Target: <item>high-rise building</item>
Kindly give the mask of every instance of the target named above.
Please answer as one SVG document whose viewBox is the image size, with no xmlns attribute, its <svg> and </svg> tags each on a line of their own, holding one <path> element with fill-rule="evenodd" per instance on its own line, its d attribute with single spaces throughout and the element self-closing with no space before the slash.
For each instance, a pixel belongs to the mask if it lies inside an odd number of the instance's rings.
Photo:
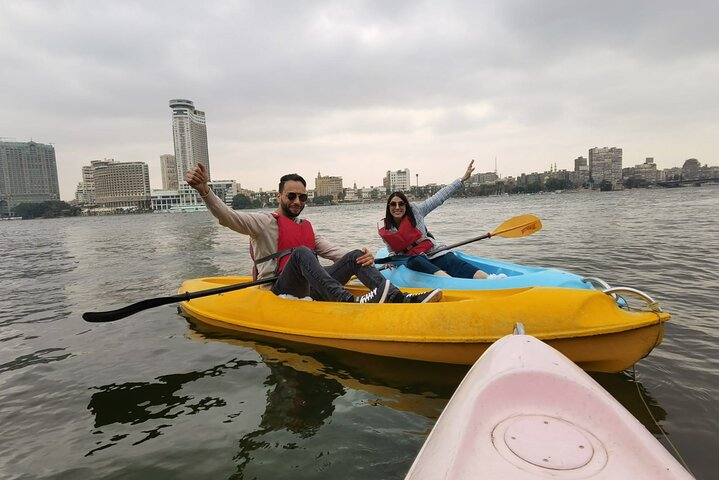
<svg viewBox="0 0 719 480">
<path fill-rule="evenodd" d="M 178 186 L 182 204 L 203 203 L 195 191 L 184 181 L 185 173 L 199 163 L 203 164 L 207 170 L 208 176 L 211 180 L 205 113 L 196 109 L 192 101 L 185 99 L 173 99 L 169 101 L 169 105 L 172 110 L 173 134 Z"/>
<path fill-rule="evenodd" d="M 233 197 L 238 194 L 242 187 L 234 180 L 216 180 L 209 182 L 209 186 L 218 197 L 228 205 L 232 205 Z"/>
<path fill-rule="evenodd" d="M 579 185 L 586 185 L 589 181 L 589 168 L 587 158 L 580 156 L 574 160 L 574 181 Z"/>
<path fill-rule="evenodd" d="M 658 171 L 653 157 L 646 157 L 644 164 L 636 165 L 635 170 L 635 175 L 641 178 L 650 183 L 654 183 L 658 181 L 659 177 L 659 173 Z"/>
<path fill-rule="evenodd" d="M 318 197 L 331 195 L 335 201 L 338 200 L 339 194 L 343 192 L 343 181 L 342 177 L 334 176 L 323 176 L 318 172 L 315 183 L 315 196 Z"/>
<path fill-rule="evenodd" d="M 404 170 L 391 171 L 387 171 L 383 180 L 383 184 L 388 194 L 395 191 L 405 192 L 411 190 L 411 181 L 409 169 L 405 168 Z"/>
<path fill-rule="evenodd" d="M 175 156 L 170 154 L 164 154 L 160 156 L 162 183 L 162 189 L 166 191 L 177 190 L 179 189 L 177 164 Z"/>
<path fill-rule="evenodd" d="M 574 161 L 574 166 L 575 166 L 574 170 L 575 172 L 579 172 L 582 166 L 588 166 L 588 163 L 586 158 L 581 156 L 577 157 Z"/>
<path fill-rule="evenodd" d="M 688 180 L 697 179 L 700 177 L 699 173 L 701 168 L 701 164 L 698 160 L 694 158 L 690 158 L 683 163 L 682 170 L 682 178 Z"/>
<path fill-rule="evenodd" d="M 82 181 L 78 183 L 75 196 L 76 202 L 81 205 L 93 205 L 96 203 L 95 196 L 95 190 L 92 166 L 82 166 Z"/>
<path fill-rule="evenodd" d="M 95 198 L 98 206 L 106 208 L 131 208 L 145 210 L 150 208 L 151 195 L 149 177 L 149 170 L 147 164 L 143 162 L 116 162 L 111 159 L 91 161 L 91 167 L 95 192 Z"/>
<path fill-rule="evenodd" d="M 476 174 L 476 183 L 481 185 L 486 184 L 494 184 L 499 180 L 499 176 L 494 172 L 487 172 L 481 173 Z"/>
<path fill-rule="evenodd" d="M 599 185 L 603 181 L 608 181 L 613 187 L 620 186 L 622 177 L 622 149 L 614 147 L 595 147 L 590 149 L 588 155 L 589 171 L 591 179 L 595 185 Z"/>
<path fill-rule="evenodd" d="M 10 215 L 15 206 L 21 203 L 35 203 L 60 199 L 58 177 L 55 150 L 52 145 L 33 142 L 10 142 L 0 141 L 0 215 L 6 216 Z"/>
</svg>

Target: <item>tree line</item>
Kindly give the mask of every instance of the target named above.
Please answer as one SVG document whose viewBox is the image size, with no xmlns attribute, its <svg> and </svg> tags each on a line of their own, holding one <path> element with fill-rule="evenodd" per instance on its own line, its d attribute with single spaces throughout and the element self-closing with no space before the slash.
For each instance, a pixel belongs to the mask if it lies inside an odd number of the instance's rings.
<svg viewBox="0 0 719 480">
<path fill-rule="evenodd" d="M 260 198 L 254 200 L 246 195 L 242 194 L 235 195 L 232 200 L 232 209 L 248 209 L 261 208 L 264 206 L 277 204 L 275 197 L 266 193 L 260 195 Z M 334 199 L 332 195 L 328 195 L 324 196 L 317 196 L 312 199 L 308 199 L 308 204 L 317 205 L 329 205 L 333 203 Z"/>
<path fill-rule="evenodd" d="M 78 216 L 81 211 L 81 207 L 72 206 L 63 201 L 54 200 L 35 203 L 21 203 L 14 207 L 13 214 L 24 219 L 45 218 L 52 218 L 74 216 Z"/>
</svg>

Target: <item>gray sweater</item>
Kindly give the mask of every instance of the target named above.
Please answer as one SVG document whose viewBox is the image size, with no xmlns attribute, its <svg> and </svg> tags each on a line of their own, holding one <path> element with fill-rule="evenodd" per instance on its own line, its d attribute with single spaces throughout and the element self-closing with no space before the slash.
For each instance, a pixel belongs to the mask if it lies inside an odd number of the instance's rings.
<svg viewBox="0 0 719 480">
<path fill-rule="evenodd" d="M 209 194 L 203 199 L 210 212 L 218 219 L 220 224 L 232 230 L 250 237 L 250 244 L 254 253 L 254 258 L 258 259 L 277 252 L 279 233 L 278 223 L 271 212 L 243 212 L 231 209 L 210 190 Z M 336 262 L 350 250 L 332 244 L 315 233 L 315 252 L 321 257 Z M 277 260 L 272 260 L 258 265 L 258 278 L 262 279 L 273 275 Z M 299 223 L 299 218 L 294 220 Z"/>
</svg>

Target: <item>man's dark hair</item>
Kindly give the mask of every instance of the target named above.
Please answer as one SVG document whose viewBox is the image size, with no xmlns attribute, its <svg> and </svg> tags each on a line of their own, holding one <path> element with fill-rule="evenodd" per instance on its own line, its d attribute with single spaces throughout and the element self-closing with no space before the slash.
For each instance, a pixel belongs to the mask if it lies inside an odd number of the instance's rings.
<svg viewBox="0 0 719 480">
<path fill-rule="evenodd" d="M 306 182 L 304 178 L 296 173 L 288 174 L 281 177 L 279 185 L 279 192 L 282 194 L 285 182 L 290 181 L 296 181 L 301 182 L 306 189 Z"/>
</svg>

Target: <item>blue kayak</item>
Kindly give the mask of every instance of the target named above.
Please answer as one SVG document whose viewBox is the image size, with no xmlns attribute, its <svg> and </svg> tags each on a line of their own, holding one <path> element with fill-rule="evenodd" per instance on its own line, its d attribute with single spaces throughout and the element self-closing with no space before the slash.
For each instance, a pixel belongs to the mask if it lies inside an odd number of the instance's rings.
<svg viewBox="0 0 719 480">
<path fill-rule="evenodd" d="M 492 276 L 499 276 L 504 278 L 492 278 L 479 280 L 436 276 L 411 270 L 403 265 L 393 265 L 389 268 L 381 268 L 385 265 L 378 265 L 383 275 L 395 285 L 399 287 L 432 289 L 437 288 L 449 290 L 498 290 L 538 286 L 572 288 L 579 289 L 595 289 L 591 279 L 586 279 L 575 274 L 552 268 L 531 267 L 487 258 L 473 256 L 455 251 L 456 256 L 479 268 Z M 388 256 L 387 248 L 382 248 L 375 253 L 375 258 L 383 258 Z"/>
</svg>

